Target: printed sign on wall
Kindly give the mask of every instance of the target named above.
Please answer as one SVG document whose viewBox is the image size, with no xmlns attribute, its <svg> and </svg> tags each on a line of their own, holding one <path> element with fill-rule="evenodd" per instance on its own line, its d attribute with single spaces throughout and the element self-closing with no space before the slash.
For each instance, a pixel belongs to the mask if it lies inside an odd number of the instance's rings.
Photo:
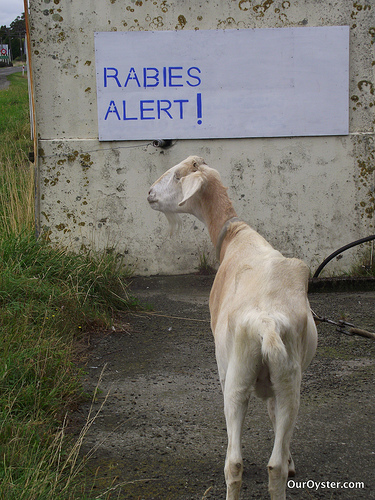
<svg viewBox="0 0 375 500">
<path fill-rule="evenodd" d="M 99 141 L 123 140 L 264 137 L 327 135 L 348 135 L 349 91 L 349 26 L 337 27 L 189 31 L 101 32 L 95 34 Z"/>
</svg>

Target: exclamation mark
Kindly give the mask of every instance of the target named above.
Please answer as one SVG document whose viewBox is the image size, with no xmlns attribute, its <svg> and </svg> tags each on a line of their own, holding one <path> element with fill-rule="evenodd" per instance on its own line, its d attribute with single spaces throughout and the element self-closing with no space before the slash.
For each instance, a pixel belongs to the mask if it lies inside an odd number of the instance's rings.
<svg viewBox="0 0 375 500">
<path fill-rule="evenodd" d="M 197 96 L 197 122 L 199 125 L 202 124 L 202 98 L 200 93 L 198 93 Z"/>
</svg>

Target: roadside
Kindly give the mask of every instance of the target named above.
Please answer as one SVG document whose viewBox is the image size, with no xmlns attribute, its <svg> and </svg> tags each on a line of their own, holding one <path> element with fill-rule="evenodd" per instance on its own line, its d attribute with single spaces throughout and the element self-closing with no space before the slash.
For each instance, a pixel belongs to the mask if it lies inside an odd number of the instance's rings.
<svg viewBox="0 0 375 500">
<path fill-rule="evenodd" d="M 16 72 L 18 72 L 22 71 L 22 66 L 16 66 L 12 67 L 8 67 L 0 68 L 0 91 L 8 88 L 10 83 L 7 77 L 7 76 Z"/>
<path fill-rule="evenodd" d="M 97 478 L 96 489 L 98 495 L 113 485 L 118 499 L 195 500 L 207 499 L 216 500 L 226 497 L 223 470 L 226 447 L 226 435 L 220 386 L 217 374 L 213 341 L 209 323 L 208 299 L 212 276 L 191 276 L 134 278 L 131 290 L 142 302 L 152 304 L 155 314 L 142 313 L 130 315 L 109 334 L 95 334 L 90 341 L 90 356 L 87 365 L 86 389 L 92 393 L 104 368 L 99 397 L 91 409 L 96 412 L 107 396 L 104 405 L 84 440 L 81 456 L 92 454 L 87 466 Z M 287 497 L 305 500 L 339 498 L 344 500 L 375 498 L 375 436 L 373 420 L 374 406 L 375 341 L 338 334 L 328 325 L 320 325 L 319 330 L 319 346 L 317 355 L 304 376 L 300 414 L 291 446 L 298 474 L 288 490 Z M 242 498 L 265 499 L 267 495 L 267 462 L 271 453 L 273 436 L 265 405 L 254 398 L 250 403 L 244 434 L 244 478 Z M 368 292 L 310 293 L 311 306 L 319 314 L 336 320 L 342 317 L 365 329 L 375 331 L 374 305 L 375 291 Z M 90 411 L 90 404 L 85 404 L 74 416 L 74 427 L 82 426 Z M 332 487 L 333 482 L 346 482 L 365 482 L 365 488 Z M 299 482 L 332 482 L 330 487 L 311 487 L 297 488 Z"/>
</svg>

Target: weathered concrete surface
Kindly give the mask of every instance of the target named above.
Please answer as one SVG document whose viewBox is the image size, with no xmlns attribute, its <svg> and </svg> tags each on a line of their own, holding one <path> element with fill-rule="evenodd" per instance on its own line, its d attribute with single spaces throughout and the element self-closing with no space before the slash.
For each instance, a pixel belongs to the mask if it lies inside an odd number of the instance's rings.
<svg viewBox="0 0 375 500">
<path fill-rule="evenodd" d="M 40 189 L 37 210 L 40 229 L 48 232 L 50 239 L 79 249 L 83 247 L 112 248 L 125 254 L 138 275 L 193 273 L 199 262 L 199 252 L 213 257 L 212 250 L 201 224 L 187 219 L 184 232 L 176 239 L 169 241 L 164 218 L 149 209 L 145 200 L 149 187 L 165 170 L 192 154 L 204 157 L 208 164 L 220 171 L 240 217 L 257 229 L 285 254 L 301 257 L 314 267 L 333 251 L 354 240 L 372 233 L 374 229 L 374 130 L 375 88 L 374 73 L 375 9 L 372 0 L 328 2 L 324 0 L 264 0 L 168 2 L 164 0 L 147 1 L 85 0 L 75 2 L 46 1 L 30 2 L 31 39 L 39 149 L 38 168 Z M 350 25 L 350 135 L 343 137 L 328 137 L 222 140 L 179 140 L 170 150 L 160 151 L 144 141 L 99 143 L 97 123 L 94 31 L 156 30 L 237 29 L 329 26 Z M 359 249 L 354 249 L 330 265 L 328 272 L 348 270 L 355 260 Z"/>
<path fill-rule="evenodd" d="M 97 470 L 97 495 L 110 486 L 119 485 L 112 494 L 122 500 L 199 500 L 203 498 L 217 500 L 226 498 L 223 471 L 226 447 L 226 435 L 221 391 L 217 373 L 212 336 L 209 325 L 208 298 L 212 278 L 197 276 L 135 278 L 132 287 L 134 294 L 144 302 L 152 304 L 157 315 L 135 314 L 126 319 L 130 324 L 119 323 L 114 333 L 93 335 L 84 386 L 90 391 L 94 389 L 102 369 L 106 366 L 98 399 L 92 407 L 95 413 L 109 392 L 108 398 L 86 437 L 82 449 L 83 456 L 99 445 L 86 465 L 93 475 Z M 297 474 L 295 482 L 365 482 L 365 488 L 288 488 L 287 497 L 301 500 L 322 499 L 359 500 L 375 498 L 375 428 L 373 419 L 375 395 L 375 341 L 337 334 L 331 326 L 323 325 L 319 328 L 318 353 L 304 376 L 300 411 L 292 445 Z M 241 499 L 267 499 L 267 462 L 271 453 L 273 434 L 264 403 L 254 398 L 250 403 L 244 431 L 243 449 L 245 473 Z M 311 306 L 318 314 L 335 319 L 342 317 L 365 329 L 375 331 L 375 292 L 310 294 Z M 83 405 L 74 417 L 75 428 L 83 425 L 91 405 Z"/>
</svg>

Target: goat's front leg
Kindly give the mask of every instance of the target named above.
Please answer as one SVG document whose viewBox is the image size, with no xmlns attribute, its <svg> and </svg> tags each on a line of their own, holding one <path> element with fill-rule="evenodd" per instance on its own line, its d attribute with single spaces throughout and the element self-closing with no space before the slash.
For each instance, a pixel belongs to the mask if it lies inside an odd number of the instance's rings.
<svg viewBox="0 0 375 500">
<path fill-rule="evenodd" d="M 228 441 L 228 445 L 224 471 L 227 488 L 227 493 L 226 500 L 238 500 L 242 481 L 243 465 L 241 443 L 243 425 L 248 405 L 248 397 L 242 389 L 236 386 L 230 376 L 227 375 L 224 390 L 224 407 L 227 429 Z"/>
</svg>

